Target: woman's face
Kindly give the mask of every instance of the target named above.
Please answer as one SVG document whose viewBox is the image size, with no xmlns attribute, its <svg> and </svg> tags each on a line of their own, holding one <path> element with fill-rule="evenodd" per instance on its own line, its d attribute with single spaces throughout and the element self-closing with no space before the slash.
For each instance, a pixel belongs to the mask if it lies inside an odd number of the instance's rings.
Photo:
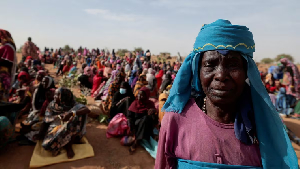
<svg viewBox="0 0 300 169">
<path fill-rule="evenodd" d="M 31 61 L 30 61 L 25 62 L 27 63 L 27 67 L 31 67 Z"/>
<path fill-rule="evenodd" d="M 25 75 L 21 75 L 23 76 L 19 76 L 21 77 L 19 78 L 21 83 L 26 83 L 27 80 Z"/>
<path fill-rule="evenodd" d="M 60 103 L 61 99 L 61 94 L 59 90 L 60 89 L 56 89 L 54 95 L 54 102 L 58 104 Z"/>
<path fill-rule="evenodd" d="M 210 101 L 214 104 L 226 104 L 235 103 L 242 93 L 244 89 L 245 81 L 247 77 L 246 74 L 246 69 L 243 64 L 243 59 L 241 55 L 237 52 L 230 51 L 228 55 L 226 56 L 220 54 L 216 51 L 208 51 L 204 53 L 202 60 L 199 64 L 201 64 L 200 73 L 200 78 L 202 85 L 203 90 L 206 95 Z"/>
<path fill-rule="evenodd" d="M 38 76 L 35 78 L 39 81 L 43 81 L 42 80 L 44 76 L 44 75 L 38 73 L 36 76 Z"/>
<path fill-rule="evenodd" d="M 97 73 L 97 69 L 93 69 L 93 74 L 96 75 Z"/>
<path fill-rule="evenodd" d="M 287 65 L 287 62 L 284 61 L 280 61 L 284 67 L 285 66 Z"/>
<path fill-rule="evenodd" d="M 138 95 L 138 99 L 140 102 L 144 102 L 146 99 L 146 93 L 143 91 L 139 91 Z"/>
<path fill-rule="evenodd" d="M 91 69 L 89 69 L 91 68 L 87 69 L 87 75 L 91 75 Z"/>
<path fill-rule="evenodd" d="M 116 76 L 116 81 L 117 83 L 121 83 L 122 82 L 122 78 L 120 76 Z"/>
<path fill-rule="evenodd" d="M 42 84 L 45 89 L 46 89 L 49 84 L 49 79 L 44 77 L 42 80 Z"/>
</svg>

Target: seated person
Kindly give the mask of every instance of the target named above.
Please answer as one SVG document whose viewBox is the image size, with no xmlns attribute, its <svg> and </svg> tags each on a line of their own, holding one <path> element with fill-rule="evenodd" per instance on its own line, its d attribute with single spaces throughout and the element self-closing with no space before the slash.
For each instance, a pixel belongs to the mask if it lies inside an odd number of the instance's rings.
<svg viewBox="0 0 300 169">
<path fill-rule="evenodd" d="M 103 75 L 103 70 L 101 69 L 94 75 L 93 80 L 93 85 L 91 93 L 92 97 L 94 93 L 98 88 L 99 88 L 103 81 L 107 81 L 107 80 Z"/>
<path fill-rule="evenodd" d="M 128 83 L 123 81 L 120 86 L 120 90 L 114 94 L 111 105 L 110 114 L 110 118 L 112 119 L 115 115 L 119 113 L 123 113 L 126 117 L 127 115 L 127 111 L 132 102 L 136 99 L 135 98 L 133 94 L 132 90 L 129 84 Z"/>
<path fill-rule="evenodd" d="M 88 66 L 84 68 L 84 73 L 79 77 L 78 78 L 79 83 L 80 81 L 80 86 L 82 92 L 84 88 L 92 89 L 92 84 L 93 80 L 91 67 Z"/>
<path fill-rule="evenodd" d="M 109 86 L 108 95 L 104 103 L 105 107 L 105 110 L 110 110 L 112 102 L 112 99 L 115 93 L 119 91 L 122 80 L 123 82 L 125 78 L 125 73 L 121 71 L 119 71 L 116 76 L 114 82 Z"/>
<path fill-rule="evenodd" d="M 21 124 L 22 128 L 21 129 L 21 134 L 25 135 L 29 140 L 34 141 L 33 138 L 34 135 L 37 134 L 40 129 L 45 113 L 45 111 L 48 105 L 53 99 L 55 87 L 52 78 L 48 76 L 45 76 L 37 89 L 35 90 L 32 103 L 32 110 L 27 118 Z"/>
<path fill-rule="evenodd" d="M 296 106 L 296 98 L 292 95 L 286 94 L 286 89 L 282 87 L 279 91 L 276 97 L 276 102 L 275 106 L 278 112 L 286 115 L 286 117 L 289 117 L 291 113 L 295 112 L 294 111 L 294 107 Z"/>
<path fill-rule="evenodd" d="M 4 147 L 5 145 L 14 139 L 14 133 L 16 122 L 16 120 L 18 116 L 18 112 L 25 107 L 25 103 L 17 104 L 5 102 L 0 101 L 0 106 L 1 110 L 6 110 L 0 112 L 0 148 Z M 0 98 L 0 100 L 3 99 L 1 98 Z"/>
<path fill-rule="evenodd" d="M 85 127 L 86 123 L 87 114 L 91 111 L 83 105 L 75 102 L 74 97 L 72 93 L 69 89 L 65 88 L 60 88 L 55 91 L 54 99 L 48 106 L 46 110 L 45 115 L 44 121 L 38 134 L 33 137 L 37 140 L 43 140 L 42 147 L 46 150 L 51 151 L 54 157 L 59 154 L 62 148 L 66 149 L 68 158 L 73 158 L 75 154 L 72 148 L 72 144 L 77 142 L 85 135 L 86 131 Z"/>
<path fill-rule="evenodd" d="M 71 62 L 69 61 L 66 62 L 68 63 L 64 66 L 62 71 L 65 76 L 67 73 L 69 73 L 69 72 L 71 68 Z"/>
<path fill-rule="evenodd" d="M 43 70 L 39 70 L 36 75 L 36 77 L 34 81 L 32 82 L 31 87 L 32 89 L 29 90 L 32 92 L 37 88 L 38 88 L 39 84 L 41 83 L 43 79 L 46 75 L 46 72 Z"/>
<path fill-rule="evenodd" d="M 31 94 L 28 90 L 27 88 L 20 88 L 22 89 L 17 89 L 16 92 L 16 96 L 10 99 L 10 102 L 18 104 L 22 104 L 21 103 L 25 104 L 25 106 L 21 111 L 20 109 L 19 116 L 20 116 L 24 114 L 28 114 L 31 108 Z"/>
<path fill-rule="evenodd" d="M 70 70 L 68 76 L 71 77 L 71 76 L 76 74 L 78 70 L 77 66 L 77 62 L 73 62 L 73 66 Z"/>
<path fill-rule="evenodd" d="M 157 113 L 153 102 L 149 100 L 150 94 L 150 90 L 146 87 L 142 87 L 139 91 L 138 95 L 136 99 L 131 105 L 128 110 L 128 118 L 131 134 L 131 135 L 135 137 L 135 140 L 132 146 L 130 147 L 129 152 L 132 154 L 135 150 L 137 145 L 140 141 L 144 139 L 149 141 L 151 136 L 154 136 L 153 131 L 155 125 L 157 125 L 158 121 Z"/>
</svg>

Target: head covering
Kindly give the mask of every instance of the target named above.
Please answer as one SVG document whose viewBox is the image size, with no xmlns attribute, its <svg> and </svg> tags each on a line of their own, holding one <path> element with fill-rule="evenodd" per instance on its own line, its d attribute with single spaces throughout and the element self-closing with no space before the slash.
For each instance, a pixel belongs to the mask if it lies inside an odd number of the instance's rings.
<svg viewBox="0 0 300 169">
<path fill-rule="evenodd" d="M 134 65 L 133 68 L 133 70 L 138 70 L 140 68 L 136 65 Z"/>
<path fill-rule="evenodd" d="M 154 77 L 153 73 L 154 71 L 151 67 L 150 69 L 149 67 L 148 72 L 146 75 L 146 80 L 148 81 L 148 85 L 152 88 L 154 84 L 155 75 Z"/>
<path fill-rule="evenodd" d="M 162 83 L 160 87 L 160 91 L 162 91 L 166 90 L 167 86 L 171 85 L 172 83 L 172 78 L 170 74 L 166 74 L 165 77 L 165 78 Z"/>
<path fill-rule="evenodd" d="M 47 90 L 49 88 L 55 88 L 54 82 L 53 78 L 49 76 L 45 76 L 44 78 L 47 78 L 49 81 L 47 87 L 46 85 Z"/>
<path fill-rule="evenodd" d="M 16 47 L 13 39 L 11 35 L 8 31 L 1 29 L 0 30 L 0 45 L 1 43 L 1 39 L 3 39 L 5 43 L 6 44 L 2 44 L 3 46 L 5 45 L 11 47 L 13 49 L 14 53 L 13 55 L 8 52 L 4 52 L 1 57 L 2 59 L 10 61 L 13 64 L 11 69 L 10 76 L 10 85 L 13 85 L 14 81 L 15 83 L 15 78 L 16 68 L 18 63 L 16 53 Z"/>
<path fill-rule="evenodd" d="M 101 72 L 103 73 L 103 71 L 103 69 L 100 69 L 97 74 L 93 77 L 93 85 L 91 93 L 93 94 L 98 88 L 102 82 L 103 76 L 103 75 L 102 73 L 102 76 L 99 76 L 100 71 Z"/>
<path fill-rule="evenodd" d="M 133 81 L 133 80 L 136 76 L 137 72 L 137 70 L 133 70 L 131 73 L 131 75 L 129 81 L 129 85 L 131 85 Z"/>
<path fill-rule="evenodd" d="M 92 75 L 92 71 L 91 67 L 87 66 L 84 68 L 84 74 L 88 76 Z"/>
<path fill-rule="evenodd" d="M 40 70 L 36 73 L 39 75 L 41 75 L 45 76 L 46 74 L 45 70 Z"/>
<path fill-rule="evenodd" d="M 287 90 L 287 94 L 293 95 L 294 96 L 299 99 L 300 99 L 300 73 L 297 66 L 290 61 L 290 60 L 286 58 L 282 58 L 280 61 L 281 63 L 285 63 L 286 65 L 287 66 L 291 68 L 293 72 L 293 77 L 289 74 L 287 74 L 288 78 L 290 81 L 290 85 L 292 85 L 292 78 L 294 81 L 294 86 L 295 92 L 293 92 L 289 89 Z"/>
<path fill-rule="evenodd" d="M 25 76 L 26 77 L 26 81 L 29 81 L 30 80 L 30 76 L 28 72 L 22 71 L 18 74 L 18 80 L 21 81 L 20 77 L 21 79 L 21 76 Z"/>
<path fill-rule="evenodd" d="M 134 90 L 134 95 L 136 98 L 140 89 L 148 84 L 148 83 L 146 79 L 146 75 L 141 74 L 138 79 L 135 85 Z"/>
<path fill-rule="evenodd" d="M 60 93 L 60 103 L 58 104 L 53 101 L 49 104 L 49 109 L 53 112 L 51 113 L 55 113 L 55 115 L 63 113 L 66 111 L 69 111 L 75 104 L 74 96 L 73 95 L 71 91 L 67 88 L 59 88 L 57 89 Z"/>
<path fill-rule="evenodd" d="M 125 68 L 125 72 L 129 72 L 131 69 L 130 65 L 128 64 L 126 64 Z"/>
<path fill-rule="evenodd" d="M 125 77 L 125 73 L 121 72 L 123 71 L 118 71 L 117 75 L 115 76 L 118 77 L 121 79 L 120 81 L 115 78 L 114 82 L 111 84 L 109 88 L 109 92 L 107 98 L 105 102 L 105 107 L 109 109 L 110 109 L 112 102 L 113 97 L 115 93 L 119 91 L 121 83 L 124 79 Z"/>
<path fill-rule="evenodd" d="M 147 87 L 143 87 L 138 91 L 143 91 L 145 93 L 146 97 L 146 102 L 143 103 L 141 102 L 137 99 L 132 103 L 128 109 L 128 110 L 133 112 L 136 113 L 144 113 L 150 109 L 155 108 L 155 106 L 153 102 L 149 100 L 150 95 L 150 91 Z"/>
<path fill-rule="evenodd" d="M 121 69 L 121 65 L 119 64 L 116 65 L 116 70 L 120 70 Z"/>
<path fill-rule="evenodd" d="M 65 61 L 69 60 L 69 55 L 65 55 L 64 59 Z"/>
<path fill-rule="evenodd" d="M 33 94 L 32 105 L 33 110 L 40 110 L 43 104 L 46 99 L 46 92 L 51 89 L 54 89 L 55 87 L 54 82 L 52 78 L 53 77 L 47 76 L 43 77 L 46 78 L 48 78 L 49 82 L 48 80 L 48 84 L 45 89 L 44 86 L 40 83 L 38 87 L 34 92 Z"/>
<path fill-rule="evenodd" d="M 195 41 L 193 50 L 187 57 L 183 63 L 175 79 L 169 96 L 163 108 L 163 111 L 170 112 L 181 113 L 191 96 L 192 89 L 195 90 L 199 97 L 204 97 L 204 95 L 198 73 L 198 65 L 201 53 L 209 50 L 226 49 L 240 52 L 241 54 L 247 62 L 247 73 L 250 83 L 252 104 L 254 110 L 255 122 L 255 126 L 258 138 L 263 168 L 298 168 L 298 162 L 297 157 L 278 114 L 275 109 L 265 88 L 261 82 L 260 75 L 256 65 L 253 59 L 253 53 L 255 50 L 255 46 L 252 34 L 246 26 L 233 25 L 227 20 L 221 20 L 221 19 L 202 27 Z"/>
<path fill-rule="evenodd" d="M 10 33 L 11 32 L 5 31 L 7 30 L 0 29 L 0 39 L 2 39 L 7 43 L 8 43 L 14 47 L 14 50 L 16 50 L 16 47 L 13 39 Z M 2 45 L 4 45 L 3 43 Z"/>
</svg>

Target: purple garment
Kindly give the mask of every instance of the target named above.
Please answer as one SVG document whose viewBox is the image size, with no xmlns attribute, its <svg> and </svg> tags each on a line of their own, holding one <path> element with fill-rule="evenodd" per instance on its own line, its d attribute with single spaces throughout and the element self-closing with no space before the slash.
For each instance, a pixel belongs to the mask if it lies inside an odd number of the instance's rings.
<svg viewBox="0 0 300 169">
<path fill-rule="evenodd" d="M 204 113 L 202 111 L 197 105 L 193 99 L 190 99 L 181 114 L 178 113 L 166 112 L 163 118 L 161 127 L 155 167 L 156 169 L 177 168 L 177 158 L 188 160 L 231 165 L 241 165 L 262 167 L 261 158 L 258 144 L 246 145 L 236 138 L 234 128 L 234 124 L 223 124 L 213 120 Z"/>
<path fill-rule="evenodd" d="M 132 82 L 131 84 L 131 88 L 134 89 L 135 86 L 138 79 L 138 77 L 135 77 Z"/>
</svg>

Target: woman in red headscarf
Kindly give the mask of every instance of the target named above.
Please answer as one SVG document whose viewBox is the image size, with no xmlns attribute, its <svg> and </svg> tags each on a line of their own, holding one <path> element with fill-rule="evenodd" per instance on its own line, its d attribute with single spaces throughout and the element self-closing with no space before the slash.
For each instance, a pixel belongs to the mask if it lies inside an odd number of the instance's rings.
<svg viewBox="0 0 300 169">
<path fill-rule="evenodd" d="M 164 74 L 164 71 L 163 70 L 159 70 L 159 73 L 155 76 L 157 83 L 157 89 L 159 90 L 162 83 L 162 78 Z"/>
<path fill-rule="evenodd" d="M 18 80 L 20 83 L 19 87 L 21 88 L 26 87 L 30 87 L 31 81 L 29 73 L 24 71 L 21 71 L 18 75 Z"/>
<path fill-rule="evenodd" d="M 128 110 L 128 119 L 130 127 L 131 135 L 135 136 L 135 141 L 133 145 L 132 145 L 129 150 L 131 154 L 135 151 L 136 147 L 139 142 L 140 141 L 144 139 L 149 141 L 151 136 L 153 136 L 153 131 L 154 127 L 158 122 L 158 118 L 154 103 L 153 102 L 149 100 L 150 94 L 150 90 L 146 87 L 142 87 L 139 91 L 137 98 L 130 106 Z"/>
<path fill-rule="evenodd" d="M 104 77 L 103 74 L 103 69 L 100 69 L 97 74 L 93 77 L 93 84 L 91 93 L 92 97 L 94 93 L 98 88 L 102 82 Z"/>
<path fill-rule="evenodd" d="M 0 80 L 0 92 L 1 96 L 0 97 L 0 101 L 7 101 L 8 97 L 8 92 L 10 89 L 14 81 L 15 77 L 17 63 L 16 52 L 16 47 L 13 40 L 11 35 L 8 31 L 1 29 L 0 30 Z"/>
</svg>

